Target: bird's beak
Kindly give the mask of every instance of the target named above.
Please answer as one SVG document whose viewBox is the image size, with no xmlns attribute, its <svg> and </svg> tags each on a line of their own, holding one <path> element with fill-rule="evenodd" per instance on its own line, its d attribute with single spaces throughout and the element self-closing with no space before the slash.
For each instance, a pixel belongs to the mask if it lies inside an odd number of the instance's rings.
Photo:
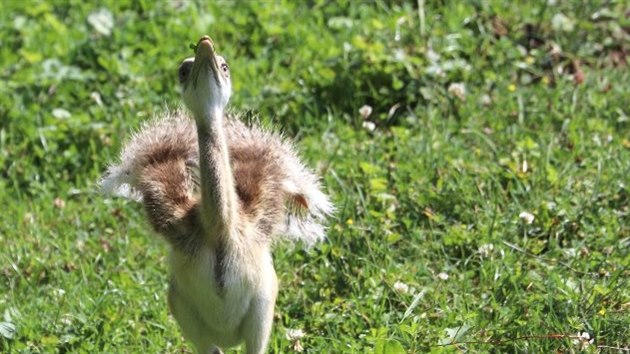
<svg viewBox="0 0 630 354">
<path fill-rule="evenodd" d="M 221 86 L 221 80 L 219 79 L 218 66 L 215 55 L 213 41 L 207 36 L 203 36 L 198 42 L 195 55 L 195 59 L 192 70 L 193 76 L 193 83 L 196 88 L 198 78 L 202 70 L 206 70 L 210 71 L 216 81 L 217 85 Z"/>
</svg>

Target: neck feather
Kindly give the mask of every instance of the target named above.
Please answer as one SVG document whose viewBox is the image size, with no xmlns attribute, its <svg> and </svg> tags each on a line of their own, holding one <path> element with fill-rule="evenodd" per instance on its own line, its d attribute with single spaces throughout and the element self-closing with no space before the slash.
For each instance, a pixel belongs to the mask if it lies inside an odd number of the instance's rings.
<svg viewBox="0 0 630 354">
<path fill-rule="evenodd" d="M 202 217 L 208 237 L 219 237 L 228 235 L 236 223 L 237 212 L 236 195 L 233 177 L 229 159 L 229 154 L 223 126 L 223 111 L 217 109 L 210 112 L 201 117 L 197 117 L 197 123 L 200 165 L 200 178 L 202 199 L 201 204 Z"/>
</svg>

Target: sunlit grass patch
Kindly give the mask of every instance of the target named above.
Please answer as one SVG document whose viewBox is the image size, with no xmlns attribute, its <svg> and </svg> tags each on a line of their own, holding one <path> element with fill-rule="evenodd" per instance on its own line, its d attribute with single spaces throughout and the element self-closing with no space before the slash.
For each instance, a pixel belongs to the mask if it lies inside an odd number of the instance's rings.
<svg viewBox="0 0 630 354">
<path fill-rule="evenodd" d="M 0 352 L 190 352 L 166 307 L 166 246 L 153 236 L 138 205 L 101 196 L 95 188 L 99 176 L 118 153 L 121 143 L 144 121 L 168 107 L 179 106 L 175 71 L 181 59 L 190 55 L 189 43 L 207 32 L 230 63 L 234 83 L 233 108 L 258 113 L 266 125 L 280 127 L 294 139 L 307 162 L 318 170 L 337 207 L 326 242 L 308 252 L 279 245 L 274 258 L 281 285 L 270 352 L 414 353 L 419 352 L 597 352 L 630 346 L 630 216 L 628 186 L 630 179 L 628 33 L 627 5 L 620 3 L 575 5 L 571 3 L 518 4 L 490 1 L 429 4 L 419 9 L 416 3 L 300 2 L 225 2 L 200 8 L 192 2 L 148 3 L 106 2 L 98 6 L 71 1 L 30 4 L 4 2 L 0 17 L 0 202 L 6 209 L 0 216 Z"/>
</svg>

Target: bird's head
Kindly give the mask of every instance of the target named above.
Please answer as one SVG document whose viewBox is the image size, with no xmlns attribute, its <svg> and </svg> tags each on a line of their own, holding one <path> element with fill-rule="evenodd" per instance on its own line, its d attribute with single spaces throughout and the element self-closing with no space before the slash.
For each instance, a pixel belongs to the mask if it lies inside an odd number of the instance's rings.
<svg viewBox="0 0 630 354">
<path fill-rule="evenodd" d="M 215 53 L 213 43 L 208 36 L 203 36 L 199 41 L 196 48 L 195 56 L 184 60 L 179 67 L 178 74 L 179 82 L 182 88 L 183 99 L 186 106 L 191 110 L 195 117 L 208 117 L 219 112 L 223 112 L 231 96 L 231 84 L 229 68 L 224 58 Z"/>
</svg>

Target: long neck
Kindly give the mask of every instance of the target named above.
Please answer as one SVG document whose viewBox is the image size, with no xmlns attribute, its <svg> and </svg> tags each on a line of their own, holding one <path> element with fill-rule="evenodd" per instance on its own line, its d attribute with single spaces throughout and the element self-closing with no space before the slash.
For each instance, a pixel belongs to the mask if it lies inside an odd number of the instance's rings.
<svg viewBox="0 0 630 354">
<path fill-rule="evenodd" d="M 236 193 L 223 126 L 223 110 L 215 110 L 203 117 L 197 117 L 197 123 L 200 165 L 200 178 L 202 199 L 201 210 L 206 231 L 210 237 L 219 237 L 226 236 L 233 231 L 237 216 L 236 209 Z"/>
</svg>

